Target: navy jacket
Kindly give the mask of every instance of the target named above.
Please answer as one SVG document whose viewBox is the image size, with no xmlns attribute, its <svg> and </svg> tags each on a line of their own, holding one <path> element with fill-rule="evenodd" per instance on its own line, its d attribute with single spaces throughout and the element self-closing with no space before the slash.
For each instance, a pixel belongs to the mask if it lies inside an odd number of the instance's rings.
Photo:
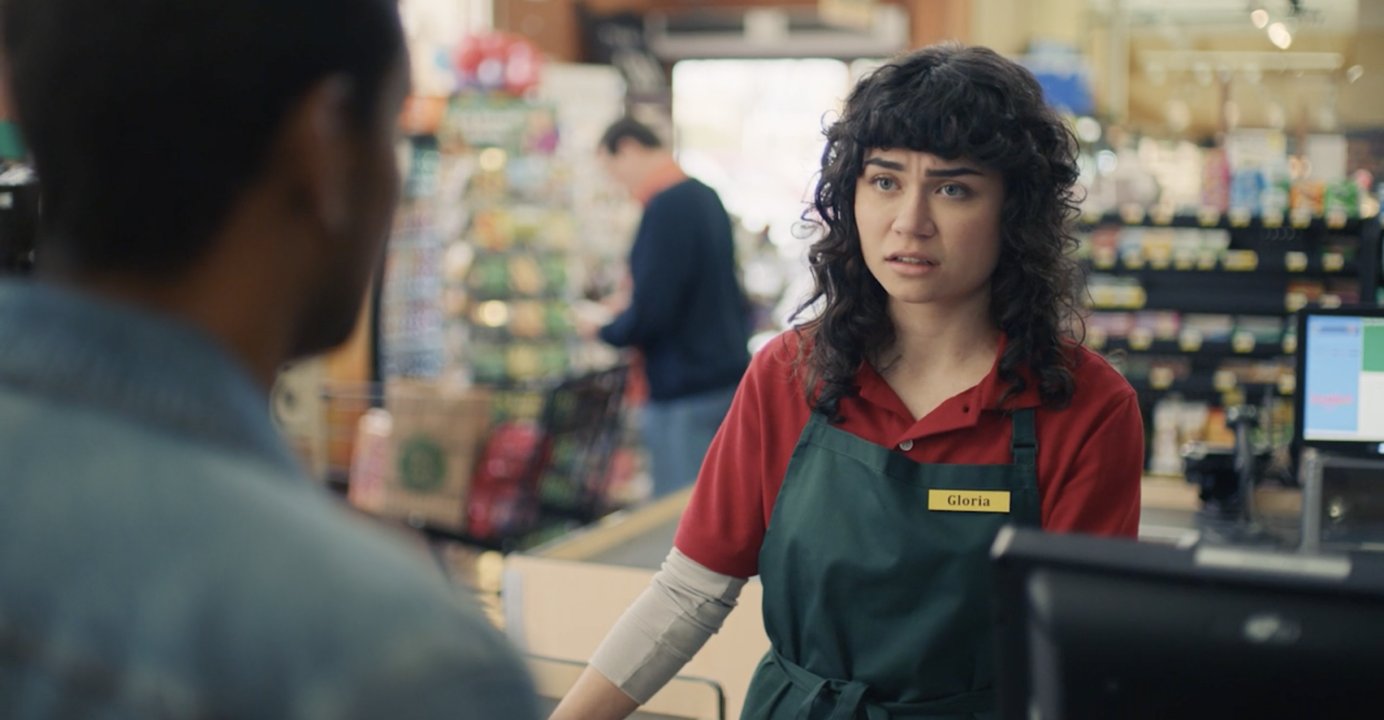
<svg viewBox="0 0 1384 720">
<path fill-rule="evenodd" d="M 749 309 L 737 277 L 731 221 L 714 190 L 695 179 L 687 179 L 654 196 L 646 208 L 629 257 L 634 293 L 630 307 L 599 333 L 609 345 L 637 347 L 644 353 L 651 400 L 672 400 L 736 386 L 748 367 Z"/>
</svg>

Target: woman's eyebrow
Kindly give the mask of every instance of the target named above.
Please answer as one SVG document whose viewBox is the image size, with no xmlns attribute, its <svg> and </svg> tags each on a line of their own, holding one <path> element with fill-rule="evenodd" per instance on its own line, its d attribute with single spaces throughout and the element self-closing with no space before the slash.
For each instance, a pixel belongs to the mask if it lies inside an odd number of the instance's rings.
<svg viewBox="0 0 1384 720">
<path fill-rule="evenodd" d="M 962 167 L 941 169 L 930 169 L 925 172 L 926 177 L 939 178 L 953 178 L 967 176 L 979 176 L 984 175 L 979 169 L 963 166 Z M 865 166 L 875 166 L 894 171 L 904 171 L 904 164 L 881 158 L 871 158 L 864 161 Z"/>
<path fill-rule="evenodd" d="M 930 169 L 925 172 L 926 177 L 943 178 L 953 178 L 967 176 L 979 176 L 984 174 L 976 169 L 968 167 L 959 167 L 948 169 Z"/>
<path fill-rule="evenodd" d="M 904 167 L 903 164 L 879 158 L 869 158 L 863 164 L 867 166 L 872 165 L 895 171 L 903 171 Z"/>
</svg>

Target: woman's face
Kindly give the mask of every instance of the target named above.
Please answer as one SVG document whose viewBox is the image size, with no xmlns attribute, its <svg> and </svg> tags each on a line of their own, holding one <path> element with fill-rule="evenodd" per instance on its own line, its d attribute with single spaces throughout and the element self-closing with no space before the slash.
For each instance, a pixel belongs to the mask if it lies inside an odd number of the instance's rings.
<svg viewBox="0 0 1384 720">
<path fill-rule="evenodd" d="M 928 305 L 942 309 L 956 309 L 976 303 L 988 304 L 990 283 L 1000 252 L 1000 220 L 1006 187 L 1001 173 L 963 159 L 947 160 L 928 153 L 894 149 L 869 150 L 855 190 L 854 210 L 862 250 L 868 269 L 888 293 L 891 315 L 906 310 L 909 306 Z"/>
</svg>

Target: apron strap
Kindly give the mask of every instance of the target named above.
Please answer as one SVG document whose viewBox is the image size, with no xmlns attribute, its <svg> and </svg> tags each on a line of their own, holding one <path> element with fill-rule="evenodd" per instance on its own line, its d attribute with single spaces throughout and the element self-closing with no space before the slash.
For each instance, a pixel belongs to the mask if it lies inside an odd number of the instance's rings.
<svg viewBox="0 0 1384 720">
<path fill-rule="evenodd" d="M 1036 458 L 1038 447 L 1035 430 L 1035 412 L 1033 408 L 1022 408 L 1011 413 L 1012 436 L 1011 445 L 1011 451 L 1014 465 L 1036 467 Z"/>
<path fill-rule="evenodd" d="M 974 691 L 920 703 L 877 703 L 869 701 L 866 696 L 870 689 L 864 682 L 825 679 L 785 659 L 771 648 L 767 664 L 775 668 L 796 687 L 806 693 L 806 697 L 793 716 L 795 720 L 808 720 L 822 715 L 813 712 L 829 708 L 828 720 L 854 720 L 862 709 L 867 720 L 922 720 L 933 717 L 975 714 L 994 711 L 996 704 L 994 689 Z"/>
</svg>

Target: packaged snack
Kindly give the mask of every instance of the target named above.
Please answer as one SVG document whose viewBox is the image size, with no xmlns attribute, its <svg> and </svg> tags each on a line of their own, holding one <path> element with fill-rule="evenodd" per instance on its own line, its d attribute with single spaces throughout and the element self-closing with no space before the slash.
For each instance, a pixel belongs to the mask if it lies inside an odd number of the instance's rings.
<svg viewBox="0 0 1384 720">
<path fill-rule="evenodd" d="M 1211 148 L 1206 151 L 1203 169 L 1202 196 L 1202 206 L 1212 208 L 1223 214 L 1228 211 L 1230 204 L 1230 167 L 1223 148 Z"/>
<path fill-rule="evenodd" d="M 1229 315 L 1188 313 L 1182 316 L 1182 332 L 1192 331 L 1197 332 L 1203 342 L 1225 342 L 1229 341 L 1234 328 L 1233 316 Z"/>
<path fill-rule="evenodd" d="M 1353 180 L 1344 178 L 1332 182 L 1327 185 L 1324 206 L 1324 212 L 1328 218 L 1359 218 L 1360 197 L 1359 188 Z"/>
<path fill-rule="evenodd" d="M 1324 213 L 1326 186 L 1323 181 L 1306 180 L 1293 183 L 1290 189 L 1290 211 L 1310 214 L 1313 217 L 1319 217 Z"/>
<path fill-rule="evenodd" d="M 1248 211 L 1251 215 L 1257 215 L 1260 211 L 1260 200 L 1265 184 L 1262 173 L 1257 167 L 1235 170 L 1232 178 L 1230 192 L 1230 210 Z"/>
<path fill-rule="evenodd" d="M 1148 330 L 1153 340 L 1166 341 L 1176 340 L 1181 328 L 1181 314 L 1171 311 L 1143 311 L 1133 314 L 1134 327 Z"/>
<path fill-rule="evenodd" d="M 1235 335 L 1247 334 L 1248 338 L 1253 338 L 1255 345 L 1275 345 L 1283 341 L 1283 318 L 1272 316 L 1240 316 L 1235 318 Z"/>
</svg>

